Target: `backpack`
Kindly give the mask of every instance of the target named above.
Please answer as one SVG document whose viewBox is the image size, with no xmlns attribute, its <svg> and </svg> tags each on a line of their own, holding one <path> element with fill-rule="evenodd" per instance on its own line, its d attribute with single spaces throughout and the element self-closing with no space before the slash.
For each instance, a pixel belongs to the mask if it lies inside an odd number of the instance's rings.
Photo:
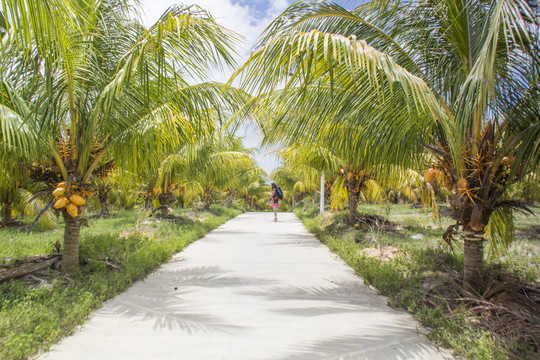
<svg viewBox="0 0 540 360">
<path fill-rule="evenodd" d="M 279 199 L 283 199 L 283 193 L 281 189 L 278 185 L 276 185 L 277 193 Z"/>
</svg>

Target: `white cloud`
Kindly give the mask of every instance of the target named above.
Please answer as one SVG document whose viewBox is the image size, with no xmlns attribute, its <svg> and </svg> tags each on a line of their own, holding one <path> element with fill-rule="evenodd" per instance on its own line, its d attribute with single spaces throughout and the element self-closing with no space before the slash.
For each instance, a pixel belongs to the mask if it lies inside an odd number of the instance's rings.
<svg viewBox="0 0 540 360">
<path fill-rule="evenodd" d="M 232 0 L 196 0 L 190 3 L 196 4 L 206 10 L 215 18 L 217 22 L 243 36 L 245 42 L 239 47 L 238 52 L 243 60 L 248 56 L 249 52 L 259 36 L 269 23 L 287 7 L 289 3 L 287 0 L 277 0 L 271 2 L 266 14 L 261 17 L 256 16 L 261 13 L 256 10 L 256 4 L 253 2 L 252 6 L 247 5 L 243 5 L 236 1 Z M 142 8 L 145 15 L 143 19 L 147 26 L 153 24 L 167 8 L 180 2 L 173 0 L 141 0 Z"/>
</svg>

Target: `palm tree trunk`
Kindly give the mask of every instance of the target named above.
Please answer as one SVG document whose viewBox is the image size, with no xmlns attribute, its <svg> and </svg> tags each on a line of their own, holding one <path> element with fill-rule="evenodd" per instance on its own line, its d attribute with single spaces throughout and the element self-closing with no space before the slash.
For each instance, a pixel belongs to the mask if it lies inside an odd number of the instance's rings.
<svg viewBox="0 0 540 360">
<path fill-rule="evenodd" d="M 324 187 L 324 191 L 325 203 L 331 203 L 332 186 L 332 182 L 328 181 L 329 180 L 325 178 Z"/>
<path fill-rule="evenodd" d="M 358 199 L 358 192 L 357 190 L 358 186 L 357 182 L 359 182 L 353 178 L 347 182 L 348 205 L 349 211 L 349 216 L 348 221 L 350 225 L 354 225 L 357 221 L 358 217 L 357 207 Z"/>
<path fill-rule="evenodd" d="M 100 203 L 100 210 L 101 208 L 100 215 L 102 217 L 106 217 L 110 215 L 107 204 L 108 202 L 108 195 L 107 197 L 108 191 L 100 191 L 98 195 L 98 196 Z"/>
<path fill-rule="evenodd" d="M 144 202 L 144 208 L 147 210 L 152 208 L 151 199 L 150 197 L 145 197 Z"/>
<path fill-rule="evenodd" d="M 208 187 L 205 190 L 204 194 L 205 204 L 205 209 L 210 209 L 211 197 L 212 193 L 212 189 Z"/>
<path fill-rule="evenodd" d="M 248 195 L 244 195 L 245 203 L 245 210 L 248 211 L 249 203 L 249 197 Z"/>
<path fill-rule="evenodd" d="M 3 203 L 2 208 L 2 223 L 6 226 L 12 222 L 13 221 L 12 216 L 12 203 Z"/>
<path fill-rule="evenodd" d="M 178 198 L 178 199 L 180 203 L 180 207 L 183 208 L 185 207 L 185 202 L 183 194 L 182 196 L 181 194 Z"/>
<path fill-rule="evenodd" d="M 159 199 L 161 212 L 161 216 L 162 218 L 166 218 L 168 215 L 168 206 L 170 202 L 170 193 L 163 193 L 159 195 Z"/>
<path fill-rule="evenodd" d="M 79 216 L 72 218 L 64 209 L 63 214 L 65 222 L 64 239 L 64 251 L 62 257 L 62 272 L 67 273 L 72 273 L 78 271 L 79 267 L 79 248 L 80 226 L 80 221 Z"/>
<path fill-rule="evenodd" d="M 355 195 L 353 191 L 348 190 L 348 201 L 349 215 L 348 220 L 350 225 L 354 225 L 356 222 L 358 217 L 357 206 L 358 199 L 356 195 Z"/>
<path fill-rule="evenodd" d="M 231 189 L 228 194 L 227 203 L 227 207 L 232 207 L 233 201 L 234 203 L 235 193 L 236 193 L 235 189 Z"/>
<path fill-rule="evenodd" d="M 479 276 L 483 269 L 483 231 L 474 231 L 470 229 L 465 229 L 464 250 L 464 288 L 469 291 L 478 291 L 479 281 Z"/>
</svg>

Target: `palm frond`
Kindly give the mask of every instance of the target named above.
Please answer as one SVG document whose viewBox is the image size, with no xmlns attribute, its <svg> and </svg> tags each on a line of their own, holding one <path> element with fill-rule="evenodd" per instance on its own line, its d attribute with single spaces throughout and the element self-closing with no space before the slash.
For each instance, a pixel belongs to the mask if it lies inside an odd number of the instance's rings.
<svg viewBox="0 0 540 360">
<path fill-rule="evenodd" d="M 493 212 L 487 225 L 484 231 L 484 236 L 489 242 L 492 255 L 500 254 L 507 250 L 511 242 L 515 239 L 514 220 L 512 209 L 508 207 L 500 207 Z"/>
<path fill-rule="evenodd" d="M 331 199 L 330 210 L 343 210 L 347 201 L 347 190 L 345 186 L 345 178 L 340 177 L 332 184 L 331 191 Z"/>
<path fill-rule="evenodd" d="M 25 189 L 19 188 L 17 191 L 16 205 L 21 208 L 23 212 L 26 216 L 33 217 L 37 216 L 41 211 L 42 209 L 46 208 L 47 203 L 43 199 L 42 197 L 34 197 L 34 194 Z M 38 230 L 52 229 L 57 226 L 57 222 L 56 217 L 53 212 L 49 207 L 43 214 L 43 215 L 38 218 L 37 227 Z"/>
</svg>

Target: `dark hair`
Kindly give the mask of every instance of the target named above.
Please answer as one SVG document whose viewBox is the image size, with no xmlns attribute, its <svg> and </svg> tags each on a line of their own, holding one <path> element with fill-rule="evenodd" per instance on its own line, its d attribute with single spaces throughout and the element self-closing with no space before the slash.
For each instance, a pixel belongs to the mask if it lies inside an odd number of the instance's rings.
<svg viewBox="0 0 540 360">
<path fill-rule="evenodd" d="M 271 184 L 272 188 L 277 188 L 277 186 L 273 181 Z"/>
</svg>

